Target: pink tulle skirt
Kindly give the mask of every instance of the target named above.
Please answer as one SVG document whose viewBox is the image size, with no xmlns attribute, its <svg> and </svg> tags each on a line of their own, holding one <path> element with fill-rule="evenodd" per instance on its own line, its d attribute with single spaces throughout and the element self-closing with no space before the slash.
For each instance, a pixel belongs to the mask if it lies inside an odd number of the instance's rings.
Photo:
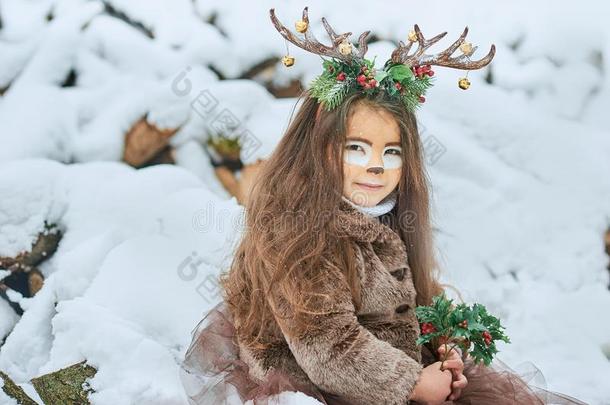
<svg viewBox="0 0 610 405">
<path fill-rule="evenodd" d="M 192 332 L 192 341 L 181 364 L 180 377 L 190 403 L 198 405 L 218 404 L 239 405 L 251 400 L 253 405 L 279 404 L 276 394 L 286 391 L 300 392 L 326 405 L 347 405 L 352 403 L 322 391 L 310 382 L 297 381 L 290 375 L 277 370 L 272 370 L 264 381 L 256 381 L 248 374 L 248 365 L 239 359 L 239 348 L 235 340 L 235 331 L 230 314 L 222 301 L 206 315 Z M 464 374 L 468 380 L 468 384 L 456 401 L 444 401 L 443 405 L 479 405 L 582 404 L 586 403 L 566 395 L 545 389 L 544 379 L 541 372 L 533 364 L 529 363 L 531 370 L 516 372 L 503 362 L 496 358 L 490 366 L 475 365 L 469 357 L 464 361 Z M 431 352 L 424 347 L 422 362 L 425 366 L 436 361 Z"/>
</svg>

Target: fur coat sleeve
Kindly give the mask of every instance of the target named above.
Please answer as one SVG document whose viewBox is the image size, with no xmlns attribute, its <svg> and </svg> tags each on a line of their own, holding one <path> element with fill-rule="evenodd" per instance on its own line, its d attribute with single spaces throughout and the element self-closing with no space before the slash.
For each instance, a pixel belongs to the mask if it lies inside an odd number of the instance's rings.
<svg viewBox="0 0 610 405">
<path fill-rule="evenodd" d="M 423 366 L 403 351 L 378 338 L 359 323 L 349 287 L 345 276 L 335 268 L 324 269 L 329 278 L 321 294 L 329 294 L 330 298 L 322 305 L 331 312 L 325 315 L 298 315 L 307 317 L 306 321 L 313 322 L 321 327 L 300 334 L 296 331 L 293 314 L 283 298 L 278 293 L 274 295 L 277 322 L 297 363 L 319 389 L 355 404 L 408 404 L 410 396 L 421 374 Z"/>
</svg>

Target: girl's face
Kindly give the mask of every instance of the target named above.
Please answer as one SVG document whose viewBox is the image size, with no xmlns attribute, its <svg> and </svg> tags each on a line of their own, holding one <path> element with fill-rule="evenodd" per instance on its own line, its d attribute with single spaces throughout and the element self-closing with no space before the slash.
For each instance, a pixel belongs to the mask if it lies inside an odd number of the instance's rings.
<svg viewBox="0 0 610 405">
<path fill-rule="evenodd" d="M 397 187 L 402 173 L 402 150 L 400 140 L 400 131 L 397 123 L 393 116 L 385 110 L 372 108 L 366 104 L 357 103 L 348 121 L 343 165 L 344 177 L 343 195 L 355 204 L 368 207 L 376 205 Z"/>
</svg>

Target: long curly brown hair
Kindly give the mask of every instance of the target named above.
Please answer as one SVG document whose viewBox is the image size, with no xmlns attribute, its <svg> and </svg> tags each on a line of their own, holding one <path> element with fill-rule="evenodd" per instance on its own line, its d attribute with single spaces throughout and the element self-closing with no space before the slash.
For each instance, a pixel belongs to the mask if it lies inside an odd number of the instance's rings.
<svg viewBox="0 0 610 405">
<path fill-rule="evenodd" d="M 343 153 L 348 120 L 356 103 L 366 103 L 371 107 L 387 110 L 396 120 L 400 129 L 404 173 L 399 182 L 396 207 L 390 212 L 388 224 L 398 233 L 405 244 L 417 294 L 417 305 L 430 305 L 432 297 L 444 291 L 438 281 L 438 266 L 433 253 L 431 227 L 429 213 L 429 182 L 425 171 L 423 147 L 418 132 L 416 117 L 398 102 L 381 92 L 377 95 L 353 94 L 333 111 L 318 110 L 319 103 L 305 91 L 298 100 L 302 103 L 290 125 L 269 159 L 264 165 L 248 199 L 245 211 L 245 230 L 228 272 L 221 274 L 220 280 L 224 298 L 232 314 L 238 337 L 242 343 L 252 348 L 265 348 L 274 330 L 274 310 L 268 299 L 270 292 L 280 293 L 296 313 L 320 314 L 316 299 L 319 284 L 324 282 L 324 273 L 318 270 L 330 266 L 344 273 L 350 286 L 355 307 L 360 308 L 360 293 L 352 242 L 347 238 L 336 237 L 334 217 L 341 201 L 343 185 Z M 313 325 L 302 324 L 298 330 L 305 331 Z"/>
</svg>

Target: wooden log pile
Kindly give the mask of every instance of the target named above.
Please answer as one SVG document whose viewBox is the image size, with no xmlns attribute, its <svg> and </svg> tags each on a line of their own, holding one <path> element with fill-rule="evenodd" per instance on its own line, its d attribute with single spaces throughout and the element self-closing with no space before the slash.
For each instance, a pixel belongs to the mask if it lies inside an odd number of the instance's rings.
<svg viewBox="0 0 610 405">
<path fill-rule="evenodd" d="M 88 397 L 94 390 L 87 383 L 87 379 L 91 378 L 96 375 L 97 370 L 83 361 L 50 373 L 34 378 L 30 381 L 42 401 L 42 404 L 48 405 L 65 404 L 90 404 Z M 36 401 L 26 394 L 23 388 L 10 379 L 7 374 L 0 371 L 0 377 L 3 381 L 3 390 L 6 395 L 16 400 L 18 404 L 25 405 L 40 405 Z"/>
<path fill-rule="evenodd" d="M 0 298 L 5 299 L 16 312 L 20 315 L 24 312 L 19 305 L 11 300 L 9 296 L 9 291 L 14 291 L 25 297 L 32 297 L 41 289 L 44 283 L 44 277 L 38 266 L 52 255 L 56 251 L 62 235 L 60 230 L 53 224 L 49 224 L 45 222 L 43 231 L 39 233 L 36 240 L 29 251 L 20 252 L 16 257 L 6 257 L 0 256 L 0 269 L 10 271 L 9 275 L 0 280 Z"/>
</svg>

